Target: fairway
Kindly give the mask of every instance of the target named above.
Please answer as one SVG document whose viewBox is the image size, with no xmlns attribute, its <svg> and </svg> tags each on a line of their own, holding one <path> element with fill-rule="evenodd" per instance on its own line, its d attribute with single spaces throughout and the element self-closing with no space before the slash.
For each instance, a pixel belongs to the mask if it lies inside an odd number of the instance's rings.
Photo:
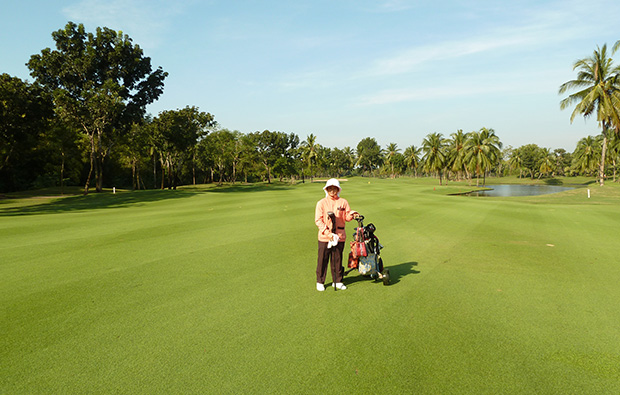
<svg viewBox="0 0 620 395">
<path fill-rule="evenodd" d="M 590 200 L 583 188 L 546 196 L 507 198 L 479 198 L 448 195 L 469 189 L 465 183 L 440 187 L 435 179 L 384 179 L 354 178 L 342 183 L 344 198 L 377 227 L 385 266 L 390 269 L 392 284 L 386 287 L 354 272 L 345 277 L 346 291 L 315 291 L 317 233 L 313 215 L 316 202 L 324 196 L 321 183 L 185 187 L 175 191 L 147 191 L 95 194 L 54 199 L 0 200 L 0 394 L 99 393 L 155 394 L 176 393 L 327 393 L 620 394 L 620 244 L 617 237 L 620 220 L 620 186 L 610 182 L 603 187 L 593 186 Z M 355 222 L 346 227 L 349 242 Z"/>
</svg>

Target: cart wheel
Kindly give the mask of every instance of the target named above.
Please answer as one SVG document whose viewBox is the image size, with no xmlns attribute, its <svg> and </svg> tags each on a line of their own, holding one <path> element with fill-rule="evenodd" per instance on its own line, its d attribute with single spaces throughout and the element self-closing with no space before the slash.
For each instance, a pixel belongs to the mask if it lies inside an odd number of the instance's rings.
<svg viewBox="0 0 620 395">
<path fill-rule="evenodd" d="M 385 269 L 383 272 L 383 285 L 388 285 L 390 284 L 390 280 L 389 269 Z"/>
</svg>

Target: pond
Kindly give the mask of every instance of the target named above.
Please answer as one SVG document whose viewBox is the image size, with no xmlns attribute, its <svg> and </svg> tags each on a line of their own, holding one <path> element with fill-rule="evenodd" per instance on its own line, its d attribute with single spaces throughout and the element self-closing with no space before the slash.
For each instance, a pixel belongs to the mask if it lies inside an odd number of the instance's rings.
<svg viewBox="0 0 620 395">
<path fill-rule="evenodd" d="M 550 194 L 564 191 L 574 189 L 573 187 L 568 187 L 553 185 L 506 185 L 494 185 L 488 186 L 491 190 L 471 192 L 465 195 L 471 196 L 500 197 L 525 196 L 530 196 Z"/>
</svg>

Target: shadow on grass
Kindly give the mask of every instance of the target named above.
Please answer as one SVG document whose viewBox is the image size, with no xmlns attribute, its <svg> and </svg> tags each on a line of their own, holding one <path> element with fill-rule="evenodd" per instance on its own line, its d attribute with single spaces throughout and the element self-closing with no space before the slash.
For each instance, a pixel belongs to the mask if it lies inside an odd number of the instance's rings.
<svg viewBox="0 0 620 395">
<path fill-rule="evenodd" d="M 296 186 L 283 182 L 272 182 L 274 183 L 234 184 L 219 185 L 209 184 L 182 186 L 175 190 L 149 190 L 120 192 L 116 194 L 105 191 L 101 193 L 92 193 L 86 196 L 82 195 L 66 196 L 50 196 L 49 191 L 43 194 L 38 191 L 20 193 L 9 196 L 3 196 L 0 200 L 0 217 L 70 212 L 98 209 L 125 207 L 138 204 L 165 200 L 185 198 L 200 194 L 213 193 L 246 193 L 270 191 L 280 191 L 292 189 Z M 14 200 L 30 199 L 26 204 L 15 204 Z"/>
<path fill-rule="evenodd" d="M 400 280 L 402 278 L 410 274 L 418 274 L 421 272 L 413 268 L 419 264 L 416 262 L 408 262 L 392 266 L 385 266 L 385 268 L 389 269 L 390 273 L 390 285 L 397 284 Z"/>
<path fill-rule="evenodd" d="M 396 265 L 385 265 L 384 269 L 389 269 L 390 277 L 390 285 L 394 285 L 400 282 L 401 279 L 406 276 L 412 274 L 418 274 L 421 272 L 413 268 L 419 264 L 416 262 L 409 262 Z M 372 281 L 369 276 L 360 275 L 357 271 L 353 271 L 358 275 L 353 275 L 347 279 L 346 284 L 350 284 L 361 281 Z M 381 283 L 380 281 L 377 282 Z"/>
<path fill-rule="evenodd" d="M 188 198 L 204 191 L 182 190 L 150 190 L 144 191 L 124 192 L 115 194 L 109 193 L 92 193 L 88 195 L 63 197 L 55 199 L 51 198 L 40 199 L 41 203 L 37 202 L 38 198 L 32 198 L 33 203 L 29 205 L 3 207 L 0 204 L 0 217 L 45 214 L 72 212 L 99 209 L 127 207 L 131 205 L 174 199 Z"/>
<path fill-rule="evenodd" d="M 278 183 L 267 184 L 260 183 L 262 184 L 241 184 L 214 186 L 206 190 L 202 189 L 202 191 L 199 187 L 195 188 L 189 187 L 183 189 L 185 190 L 197 190 L 202 192 L 217 193 L 251 192 L 274 191 L 288 190 L 293 188 L 294 186 L 290 184 Z"/>
</svg>

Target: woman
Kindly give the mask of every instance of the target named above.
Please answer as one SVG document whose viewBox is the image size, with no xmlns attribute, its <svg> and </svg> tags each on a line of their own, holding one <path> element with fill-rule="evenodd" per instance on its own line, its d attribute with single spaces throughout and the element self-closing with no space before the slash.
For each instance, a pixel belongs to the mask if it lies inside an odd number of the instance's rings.
<svg viewBox="0 0 620 395">
<path fill-rule="evenodd" d="M 342 189 L 337 179 L 329 179 L 323 189 L 324 189 L 326 197 L 317 202 L 315 213 L 315 222 L 318 228 L 318 257 L 316 273 L 317 283 L 316 287 L 318 291 L 325 291 L 324 285 L 328 261 L 330 264 L 334 289 L 345 291 L 346 287 L 343 283 L 344 270 L 342 264 L 342 256 L 346 240 L 345 223 L 352 220 L 357 216 L 357 212 L 351 210 L 348 201 L 340 197 L 340 193 Z"/>
</svg>

